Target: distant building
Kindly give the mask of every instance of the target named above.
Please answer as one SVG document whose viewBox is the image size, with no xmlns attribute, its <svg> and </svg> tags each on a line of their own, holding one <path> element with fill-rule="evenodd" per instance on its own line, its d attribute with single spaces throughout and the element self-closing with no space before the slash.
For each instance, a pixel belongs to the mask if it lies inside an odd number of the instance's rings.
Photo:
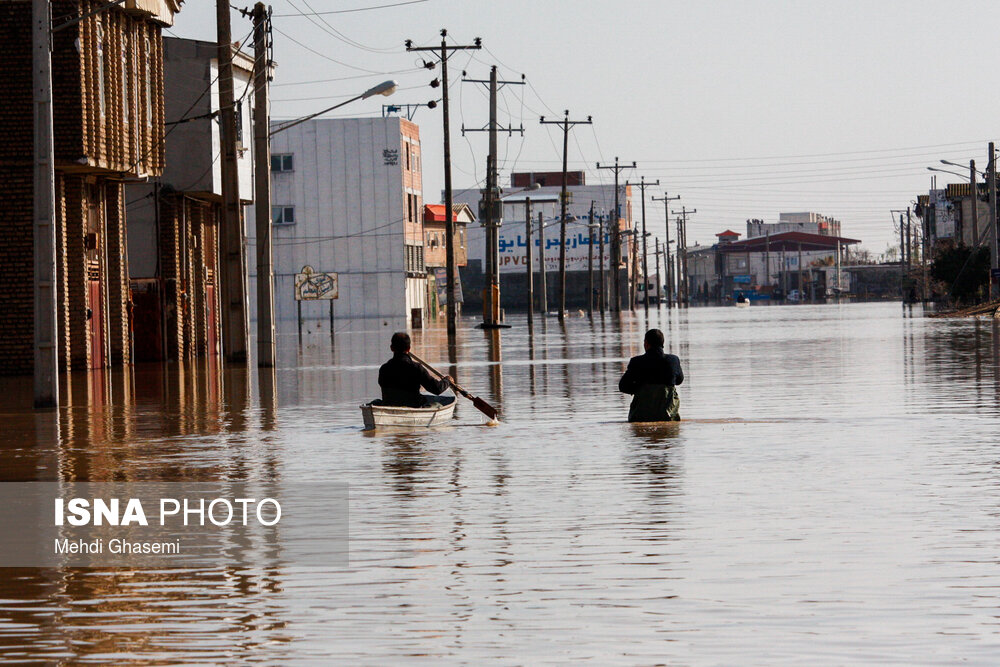
<svg viewBox="0 0 1000 667">
<path fill-rule="evenodd" d="M 798 231 L 829 236 L 840 236 L 841 223 L 833 218 L 812 212 L 801 212 L 799 213 L 780 213 L 778 223 L 769 223 L 756 219 L 747 220 L 746 237 L 750 238 L 770 234 Z"/>
<path fill-rule="evenodd" d="M 526 310 L 527 304 L 525 202 L 531 199 L 533 263 L 536 268 L 544 253 L 547 278 L 547 302 L 551 307 L 559 293 L 558 278 L 560 243 L 560 210 L 561 172 L 512 173 L 510 190 L 502 194 L 503 221 L 499 236 L 499 255 L 501 307 L 508 310 Z M 632 252 L 633 207 L 631 186 L 620 184 L 619 211 L 615 216 L 615 189 L 613 184 L 587 185 L 582 172 L 570 172 L 569 183 L 579 182 L 579 185 L 568 185 L 566 269 L 567 273 L 567 308 L 585 308 L 588 302 L 588 267 L 590 263 L 591 233 L 588 223 L 592 202 L 595 224 L 599 225 L 604 237 L 605 291 L 609 296 L 612 284 L 612 233 L 616 228 L 622 237 L 620 273 L 623 306 L 627 307 L 630 281 L 633 269 Z M 485 232 L 481 224 L 469 228 L 467 240 L 469 261 L 462 277 L 467 309 L 481 307 L 481 296 L 484 288 Z M 465 203 L 478 212 L 481 195 L 478 187 L 455 191 L 455 201 Z M 596 276 L 600 270 L 599 230 L 595 228 L 593 238 L 593 264 L 595 275 L 595 290 L 601 289 Z M 538 214 L 543 215 L 545 242 L 544 251 L 539 244 Z M 664 222 L 654 220 L 646 214 L 649 231 L 661 229 Z M 541 284 L 535 269 L 534 289 L 537 295 Z M 532 182 L 544 182 L 539 189 L 525 190 Z"/>
<path fill-rule="evenodd" d="M 842 269 L 843 257 L 847 247 L 861 242 L 854 239 L 798 231 L 782 232 L 740 240 L 731 240 L 736 234 L 728 230 L 718 235 L 719 242 L 712 246 L 694 246 L 687 250 L 687 269 L 691 299 L 709 301 L 730 299 L 737 292 L 782 298 L 788 291 L 796 289 L 816 298 L 824 297 L 828 290 L 845 292 L 849 289 L 848 278 Z"/>
<path fill-rule="evenodd" d="M 335 303 L 336 318 L 380 318 L 421 322 L 426 296 L 420 137 L 418 125 L 399 117 L 339 119 L 317 118 L 281 131 L 281 122 L 272 122 L 272 160 L 271 164 L 275 316 L 278 323 L 296 320 L 295 277 L 307 265 L 317 272 L 338 273 L 339 297 Z M 301 309 L 303 318 L 327 321 L 329 303 L 305 301 Z M 251 262 L 251 282 L 256 283 L 255 265 Z M 251 317 L 256 317 L 255 299 L 251 298 Z M 247 229 L 254 244 L 253 224 Z"/>
<path fill-rule="evenodd" d="M 162 85 L 162 28 L 172 24 L 181 0 L 98 5 L 82 0 L 54 3 L 53 20 L 57 25 L 78 16 L 83 19 L 52 34 L 52 106 L 54 114 L 57 342 L 60 365 L 63 369 L 95 369 L 131 363 L 125 197 L 125 181 L 159 177 L 164 167 L 163 137 L 165 120 Z M 33 205 L 32 2 L 0 2 L 0 54 L 5 65 L 0 87 L 4 110 L 0 117 L 0 233 L 4 239 L 0 276 L 0 298 L 5 306 L 0 326 L 0 374 L 31 374 L 34 362 Z"/>
<path fill-rule="evenodd" d="M 222 188 L 220 127 L 216 117 L 219 107 L 217 45 L 212 42 L 167 37 L 164 41 L 164 93 L 167 118 L 191 117 L 195 119 L 172 127 L 165 140 L 167 164 L 158 182 L 128 185 L 128 261 L 133 307 L 134 350 L 138 361 L 191 358 L 219 352 L 220 319 L 218 254 Z M 254 100 L 252 79 L 253 57 L 234 49 L 233 57 L 234 87 L 239 96 L 236 101 L 237 149 L 240 200 L 247 205 L 253 198 L 252 108 Z"/>
<path fill-rule="evenodd" d="M 446 210 L 444 204 L 425 204 L 424 208 L 423 221 L 424 243 L 424 263 L 427 268 L 446 267 L 447 260 L 446 247 Z M 453 204 L 454 240 L 456 266 L 463 267 L 467 265 L 468 258 L 467 241 L 467 230 L 469 224 L 475 222 L 475 218 L 470 207 L 465 204 Z"/>
</svg>

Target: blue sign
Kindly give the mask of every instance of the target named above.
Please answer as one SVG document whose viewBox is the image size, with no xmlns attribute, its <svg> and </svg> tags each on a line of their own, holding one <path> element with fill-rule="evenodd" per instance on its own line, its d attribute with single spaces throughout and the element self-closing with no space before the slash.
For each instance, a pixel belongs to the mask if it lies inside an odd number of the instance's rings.
<svg viewBox="0 0 1000 667">
<path fill-rule="evenodd" d="M 750 284 L 752 281 L 752 275 L 735 275 L 731 278 L 733 278 L 733 282 L 737 284 Z"/>
</svg>

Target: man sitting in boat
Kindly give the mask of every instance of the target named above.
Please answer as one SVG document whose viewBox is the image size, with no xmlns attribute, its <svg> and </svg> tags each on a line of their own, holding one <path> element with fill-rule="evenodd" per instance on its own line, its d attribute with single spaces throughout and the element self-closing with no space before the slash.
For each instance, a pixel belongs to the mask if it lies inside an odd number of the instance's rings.
<svg viewBox="0 0 1000 667">
<path fill-rule="evenodd" d="M 391 338 L 390 347 L 394 356 L 380 367 L 378 381 L 382 391 L 382 404 L 389 406 L 400 406 L 416 408 L 447 405 L 455 400 L 455 396 L 445 397 L 437 397 L 451 386 L 452 378 L 448 375 L 439 380 L 432 377 L 430 373 L 408 355 L 411 345 L 410 336 L 404 332 L 396 332 Z M 429 396 L 419 392 L 422 387 L 436 396 Z"/>
<path fill-rule="evenodd" d="M 679 410 L 679 396 L 675 387 L 683 382 L 684 377 L 678 356 L 664 352 L 664 334 L 658 329 L 652 329 L 646 332 L 644 339 L 645 354 L 631 358 L 626 371 L 619 382 L 619 391 L 633 395 L 628 416 L 628 422 L 645 422 L 680 421 Z"/>
</svg>

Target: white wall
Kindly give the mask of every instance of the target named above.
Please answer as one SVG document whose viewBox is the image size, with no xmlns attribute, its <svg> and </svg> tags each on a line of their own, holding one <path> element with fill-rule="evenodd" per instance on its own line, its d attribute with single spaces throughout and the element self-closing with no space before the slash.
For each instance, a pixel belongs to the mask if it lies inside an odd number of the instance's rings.
<svg viewBox="0 0 1000 667">
<path fill-rule="evenodd" d="M 335 319 L 408 317 L 405 268 L 404 229 L 405 202 L 401 159 L 390 165 L 384 157 L 383 150 L 401 151 L 402 139 L 399 118 L 362 118 L 354 119 L 315 119 L 273 135 L 272 154 L 293 154 L 294 172 L 272 174 L 272 205 L 294 205 L 296 224 L 273 226 L 276 320 L 293 322 L 298 317 L 294 292 L 294 276 L 306 264 L 318 271 L 339 273 L 339 298 L 335 304 Z M 303 319 L 328 318 L 328 302 L 302 302 Z M 248 225 L 251 277 L 256 273 L 253 223 Z M 256 319 L 256 303 L 251 293 L 251 316 Z M 252 206 L 247 219 L 253 220 Z M 273 120 L 272 128 L 281 123 Z"/>
</svg>

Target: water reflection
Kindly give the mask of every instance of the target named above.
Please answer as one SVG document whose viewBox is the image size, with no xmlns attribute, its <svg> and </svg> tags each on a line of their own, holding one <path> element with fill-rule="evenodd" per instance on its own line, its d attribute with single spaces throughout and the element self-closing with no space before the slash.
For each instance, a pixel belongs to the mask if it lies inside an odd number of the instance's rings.
<svg viewBox="0 0 1000 667">
<path fill-rule="evenodd" d="M 386 360 L 393 322 L 338 323 L 335 340 L 320 326 L 279 334 L 277 369 L 220 365 L 214 360 L 68 377 L 65 408 L 52 413 L 30 411 L 30 381 L 0 379 L 0 479 L 256 481 L 271 485 L 344 480 L 351 485 L 352 566 L 303 572 L 280 562 L 280 532 L 253 568 L 186 570 L 6 570 L 0 580 L 0 661 L 276 663 L 338 660 L 347 664 L 395 664 L 417 654 L 436 661 L 625 662 L 773 662 L 787 656 L 841 664 L 891 658 L 917 664 L 931 654 L 987 665 L 995 659 L 995 512 L 1000 503 L 995 427 L 1000 414 L 1000 321 L 926 319 L 893 303 L 758 309 L 694 308 L 567 318 L 509 318 L 514 328 L 483 333 L 467 317 L 450 345 L 442 322 L 413 333 L 415 349 L 475 393 L 503 405 L 503 422 L 493 429 L 464 401 L 452 426 L 416 432 L 362 432 L 358 404 L 377 395 L 377 367 Z M 628 397 L 617 393 L 617 380 L 650 325 L 662 329 L 686 372 L 682 423 L 626 424 Z"/>
</svg>

